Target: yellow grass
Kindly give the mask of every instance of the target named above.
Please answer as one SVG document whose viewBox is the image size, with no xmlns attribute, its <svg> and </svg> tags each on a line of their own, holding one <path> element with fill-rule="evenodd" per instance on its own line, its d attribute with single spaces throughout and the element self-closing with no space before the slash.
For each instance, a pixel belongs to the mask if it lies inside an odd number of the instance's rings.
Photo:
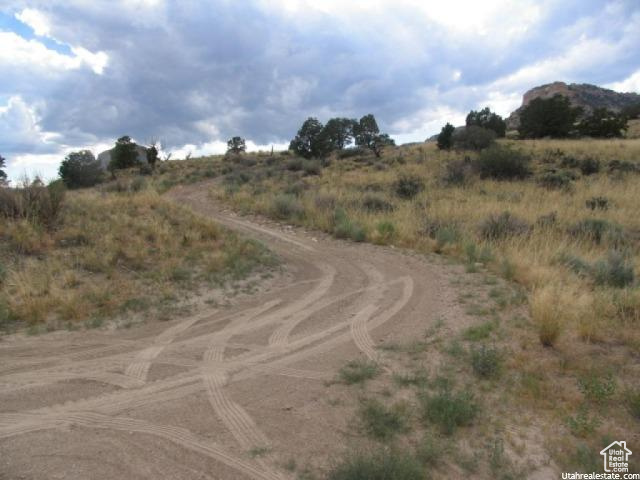
<svg viewBox="0 0 640 480">
<path fill-rule="evenodd" d="M 271 263 L 272 259 L 261 245 L 241 239 L 215 224 L 170 203 L 151 190 L 145 190 L 138 193 L 112 194 L 90 191 L 69 193 L 59 224 L 50 231 L 33 222 L 4 220 L 0 227 L 0 313 L 0 327 L 17 322 L 32 324 L 46 323 L 53 328 L 81 321 L 99 321 L 110 317 L 154 312 L 161 313 L 175 303 L 184 300 L 208 285 L 223 283 L 227 278 L 244 276 L 254 267 Z"/>
</svg>

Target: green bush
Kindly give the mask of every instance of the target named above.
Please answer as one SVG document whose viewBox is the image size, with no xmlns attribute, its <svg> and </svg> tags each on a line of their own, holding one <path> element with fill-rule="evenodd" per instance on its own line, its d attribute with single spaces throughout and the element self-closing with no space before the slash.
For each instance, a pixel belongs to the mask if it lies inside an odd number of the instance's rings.
<svg viewBox="0 0 640 480">
<path fill-rule="evenodd" d="M 69 153 L 62 162 L 59 168 L 59 175 L 67 188 L 81 188 L 94 186 L 102 181 L 104 173 L 99 163 L 90 151 L 86 150 Z"/>
<path fill-rule="evenodd" d="M 463 185 L 468 182 L 472 175 L 473 171 L 473 166 L 469 157 L 465 157 L 464 159 L 455 159 L 448 162 L 445 167 L 445 172 L 442 178 L 443 183 L 447 185 Z"/>
<path fill-rule="evenodd" d="M 629 412 L 635 419 L 640 420 L 640 390 L 636 389 L 637 390 L 630 390 L 626 392 L 624 398 L 626 406 Z"/>
<path fill-rule="evenodd" d="M 579 166 L 581 173 L 586 176 L 598 173 L 600 170 L 600 161 L 589 157 L 587 157 L 580 161 Z"/>
<path fill-rule="evenodd" d="M 475 401 L 473 395 L 468 391 L 454 392 L 449 386 L 445 385 L 441 387 L 439 392 L 432 394 L 424 393 L 420 400 L 423 420 L 435 424 L 440 427 L 441 431 L 450 436 L 458 427 L 467 426 L 472 423 L 479 411 L 479 406 Z"/>
<path fill-rule="evenodd" d="M 625 232 L 619 225 L 613 224 L 603 219 L 586 219 L 577 223 L 570 227 L 568 233 L 574 237 L 590 241 L 596 244 L 602 244 L 606 243 L 615 246 L 624 246 L 627 242 Z"/>
<path fill-rule="evenodd" d="M 409 415 L 405 404 L 398 404 L 388 407 L 376 399 L 369 399 L 362 402 L 358 411 L 358 415 L 363 428 L 367 435 L 382 441 L 387 441 L 391 439 L 396 435 L 400 433 L 405 432 L 409 429 Z"/>
<path fill-rule="evenodd" d="M 542 174 L 538 179 L 539 185 L 549 189 L 568 189 L 572 186 L 573 182 L 578 177 L 572 171 L 564 170 L 559 171 L 549 171 Z"/>
<path fill-rule="evenodd" d="M 372 194 L 366 194 L 363 198 L 361 202 L 363 209 L 369 212 L 375 213 L 384 212 L 389 212 L 394 210 L 394 205 L 387 201 L 382 197 L 378 195 Z"/>
<path fill-rule="evenodd" d="M 454 131 L 452 138 L 454 148 L 464 150 L 472 150 L 479 151 L 489 147 L 495 143 L 496 134 L 494 131 L 475 125 L 471 125 Z"/>
<path fill-rule="evenodd" d="M 292 195 L 282 194 L 284 195 L 279 195 L 274 198 L 271 208 L 272 215 L 281 220 L 287 220 L 295 217 L 299 218 L 304 215 L 304 207 L 296 197 Z"/>
<path fill-rule="evenodd" d="M 382 242 L 390 242 L 395 235 L 396 231 L 394 224 L 390 221 L 381 221 L 376 225 L 376 229 L 379 235 Z"/>
<path fill-rule="evenodd" d="M 498 240 L 514 236 L 526 234 L 530 232 L 531 228 L 527 222 L 514 216 L 509 212 L 503 212 L 502 214 L 489 216 L 480 226 L 480 233 L 481 237 L 487 240 Z"/>
<path fill-rule="evenodd" d="M 302 171 L 304 167 L 304 162 L 302 158 L 297 157 L 289 159 L 286 163 L 286 169 L 290 171 Z"/>
<path fill-rule="evenodd" d="M 412 455 L 392 449 L 386 448 L 371 452 L 351 452 L 344 456 L 341 462 L 333 466 L 327 476 L 328 480 L 424 480 L 425 476 L 422 464 Z"/>
<path fill-rule="evenodd" d="M 633 264 L 626 255 L 618 251 L 610 251 L 606 258 L 597 261 L 593 267 L 593 273 L 596 284 L 620 288 L 628 286 L 634 283 L 635 277 L 634 268 Z"/>
<path fill-rule="evenodd" d="M 501 353 L 494 347 L 489 347 L 483 345 L 479 348 L 472 348 L 471 353 L 471 363 L 475 374 L 483 378 L 487 378 L 494 377 L 499 374 L 501 368 L 502 358 Z"/>
<path fill-rule="evenodd" d="M 501 180 L 523 179 L 530 175 L 529 164 L 530 158 L 521 152 L 510 147 L 506 146 L 495 145 L 482 151 L 476 161 L 477 168 L 482 178 L 491 178 Z"/>
<path fill-rule="evenodd" d="M 425 186 L 423 181 L 420 177 L 413 175 L 401 175 L 398 179 L 394 184 L 394 190 L 397 196 L 403 199 L 412 199 L 417 195 L 423 190 Z"/>
</svg>

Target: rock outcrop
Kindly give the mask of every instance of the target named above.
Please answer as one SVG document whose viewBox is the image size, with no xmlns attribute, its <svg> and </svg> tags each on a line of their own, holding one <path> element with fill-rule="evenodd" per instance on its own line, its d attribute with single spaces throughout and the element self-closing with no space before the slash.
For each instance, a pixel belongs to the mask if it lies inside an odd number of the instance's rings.
<svg viewBox="0 0 640 480">
<path fill-rule="evenodd" d="M 530 103 L 534 98 L 549 98 L 557 94 L 563 95 L 568 97 L 572 105 L 582 107 L 585 113 L 589 113 L 596 108 L 605 108 L 617 112 L 628 106 L 636 103 L 640 103 L 640 95 L 636 93 L 622 93 L 589 84 L 567 84 L 563 82 L 555 82 L 548 84 L 536 87 L 526 92 L 523 97 L 522 105 L 507 118 L 507 129 L 512 130 L 518 128 L 520 119 L 520 113 L 524 107 Z"/>
</svg>

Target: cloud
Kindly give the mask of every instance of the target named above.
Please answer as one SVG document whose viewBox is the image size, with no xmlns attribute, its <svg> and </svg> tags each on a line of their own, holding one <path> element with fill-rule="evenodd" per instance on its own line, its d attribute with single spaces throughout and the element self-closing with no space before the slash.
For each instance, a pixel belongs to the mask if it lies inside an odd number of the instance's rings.
<svg viewBox="0 0 640 480">
<path fill-rule="evenodd" d="M 25 154 L 64 154 L 67 148 L 84 148 L 110 144 L 125 133 L 143 142 L 159 137 L 177 155 L 191 151 L 193 155 L 224 151 L 228 137 L 241 135 L 257 148 L 287 144 L 306 117 L 316 116 L 325 121 L 332 116 L 358 117 L 374 112 L 381 127 L 400 141 L 423 140 L 438 131 L 445 122 L 460 123 L 469 110 L 489 106 L 504 116 L 517 107 L 524 91 L 541 83 L 558 80 L 594 83 L 636 90 L 640 50 L 640 5 L 634 0 L 548 0 L 513 2 L 506 0 L 432 2 L 420 0 L 322 0 L 249 0 L 243 3 L 226 0 L 115 0 L 111 2 L 89 2 L 82 0 L 5 0 L 0 11 L 33 32 L 31 37 L 14 28 L 0 27 L 0 66 L 4 72 L 0 88 L 0 105 L 15 98 L 11 119 L 23 118 L 25 138 L 3 140 L 2 156 L 36 161 Z"/>
</svg>

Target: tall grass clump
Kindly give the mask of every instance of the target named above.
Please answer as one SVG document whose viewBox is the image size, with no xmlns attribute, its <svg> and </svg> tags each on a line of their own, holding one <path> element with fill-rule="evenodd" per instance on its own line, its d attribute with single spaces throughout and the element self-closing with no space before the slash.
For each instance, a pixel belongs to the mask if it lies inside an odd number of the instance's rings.
<svg viewBox="0 0 640 480">
<path fill-rule="evenodd" d="M 358 414 L 361 423 L 366 434 L 380 441 L 388 441 L 398 434 L 409 430 L 409 413 L 406 405 L 401 403 L 393 405 L 389 407 L 375 399 L 368 399 L 361 402 Z"/>
<path fill-rule="evenodd" d="M 527 234 L 531 229 L 530 225 L 525 221 L 513 215 L 512 213 L 506 211 L 498 215 L 490 215 L 480 226 L 480 234 L 483 239 L 490 240 L 498 240 L 514 236 Z"/>
<path fill-rule="evenodd" d="M 277 218 L 283 220 L 288 220 L 294 218 L 301 218 L 304 214 L 304 207 L 294 195 L 289 195 L 285 194 L 283 195 L 279 195 L 274 198 L 271 209 L 272 214 Z"/>
<path fill-rule="evenodd" d="M 449 386 L 441 386 L 437 392 L 433 393 L 423 393 L 420 400 L 421 406 L 422 419 L 427 422 L 437 425 L 443 433 L 450 435 L 454 433 L 457 428 L 470 425 L 476 417 L 479 411 L 479 405 L 475 400 L 472 393 L 466 390 L 456 392 Z"/>
</svg>

